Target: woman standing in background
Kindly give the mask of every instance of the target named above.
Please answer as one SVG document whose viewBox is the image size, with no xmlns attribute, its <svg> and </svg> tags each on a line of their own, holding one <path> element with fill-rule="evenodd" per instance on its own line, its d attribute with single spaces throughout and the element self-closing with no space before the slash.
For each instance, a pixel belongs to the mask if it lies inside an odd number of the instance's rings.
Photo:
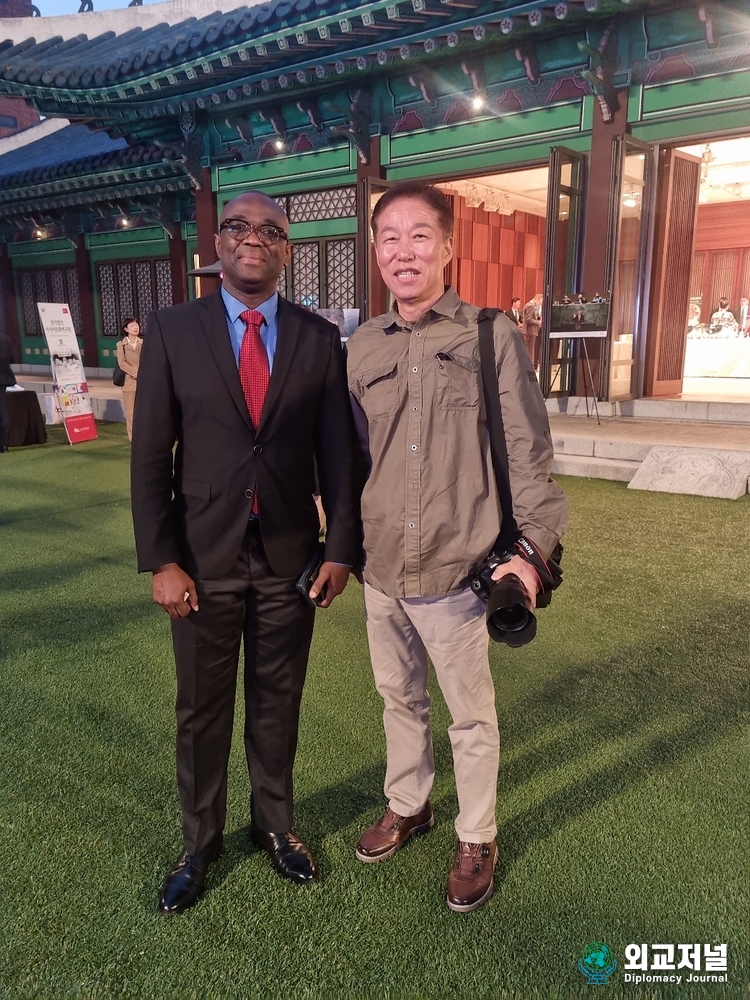
<svg viewBox="0 0 750 1000">
<path fill-rule="evenodd" d="M 138 320 L 133 317 L 128 317 L 123 320 L 122 327 L 124 335 L 122 340 L 117 344 L 116 351 L 118 364 L 125 373 L 125 382 L 122 389 L 128 439 L 132 441 L 132 428 L 135 397 L 142 342 L 140 335 L 140 326 Z"/>
</svg>

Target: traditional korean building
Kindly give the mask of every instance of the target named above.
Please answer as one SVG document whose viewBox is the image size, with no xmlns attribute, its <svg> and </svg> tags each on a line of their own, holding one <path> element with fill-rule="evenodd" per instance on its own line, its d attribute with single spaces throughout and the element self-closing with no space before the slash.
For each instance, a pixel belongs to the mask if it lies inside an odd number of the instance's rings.
<svg viewBox="0 0 750 1000">
<path fill-rule="evenodd" d="M 712 389 L 728 379 L 736 393 L 750 391 L 750 339 L 741 335 L 741 299 L 750 295 L 750 11 L 746 0 L 572 0 L 560 3 L 477 0 L 275 0 L 254 6 L 232 7 L 233 0 L 173 0 L 165 3 L 61 17 L 0 19 L 0 93 L 25 100 L 45 120 L 0 143 L 0 311 L 23 365 L 45 364 L 35 301 L 70 301 L 89 369 L 111 367 L 121 319 L 216 288 L 215 279 L 189 280 L 187 270 L 214 262 L 213 235 L 222 204 L 238 192 L 258 188 L 278 198 L 289 214 L 294 254 L 284 280 L 286 296 L 314 308 L 358 309 L 361 319 L 386 307 L 386 295 L 374 267 L 367 221 L 371 206 L 388 184 L 406 178 L 428 178 L 450 194 L 457 215 L 456 254 L 447 277 L 477 305 L 509 307 L 511 299 L 545 292 L 540 380 L 546 392 L 573 394 L 582 392 L 581 337 L 551 338 L 552 302 L 578 293 L 612 299 L 606 338 L 587 340 L 597 395 L 610 400 Z M 739 322 L 731 337 L 711 333 L 711 317 L 725 295 Z"/>
</svg>

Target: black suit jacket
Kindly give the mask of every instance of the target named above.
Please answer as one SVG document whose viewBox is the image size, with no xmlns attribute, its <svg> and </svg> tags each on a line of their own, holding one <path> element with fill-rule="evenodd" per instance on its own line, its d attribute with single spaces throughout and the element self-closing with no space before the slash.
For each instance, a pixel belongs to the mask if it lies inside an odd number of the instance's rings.
<svg viewBox="0 0 750 1000">
<path fill-rule="evenodd" d="M 517 326 L 521 323 L 523 314 L 521 310 L 518 311 L 518 316 L 514 315 L 513 309 L 509 309 L 505 311 L 505 315 Z"/>
<path fill-rule="evenodd" d="M 278 576 L 298 576 L 314 550 L 320 528 L 313 498 L 316 462 L 327 523 L 326 559 L 352 565 L 356 555 L 355 514 L 352 493 L 352 437 L 344 359 L 337 327 L 308 311 L 279 298 L 277 348 L 264 409 L 257 433 L 250 420 L 232 348 L 221 293 L 150 314 L 143 344 L 135 406 L 131 467 L 132 507 L 139 572 L 176 561 L 192 575 L 209 579 L 231 572 L 240 550 L 252 507 L 251 491 L 258 491 L 262 539 L 271 568 Z"/>
</svg>

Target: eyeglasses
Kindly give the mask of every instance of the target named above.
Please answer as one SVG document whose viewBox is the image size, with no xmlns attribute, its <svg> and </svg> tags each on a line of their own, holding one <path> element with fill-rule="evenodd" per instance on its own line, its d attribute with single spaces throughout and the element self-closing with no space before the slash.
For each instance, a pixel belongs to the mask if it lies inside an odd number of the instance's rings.
<svg viewBox="0 0 750 1000">
<path fill-rule="evenodd" d="M 288 241 L 288 235 L 282 228 L 267 224 L 258 226 L 254 224 L 241 221 L 230 220 L 222 223 L 219 227 L 219 232 L 227 232 L 233 240 L 240 241 L 251 233 L 255 233 L 261 243 L 267 246 L 275 245 L 281 238 Z"/>
</svg>

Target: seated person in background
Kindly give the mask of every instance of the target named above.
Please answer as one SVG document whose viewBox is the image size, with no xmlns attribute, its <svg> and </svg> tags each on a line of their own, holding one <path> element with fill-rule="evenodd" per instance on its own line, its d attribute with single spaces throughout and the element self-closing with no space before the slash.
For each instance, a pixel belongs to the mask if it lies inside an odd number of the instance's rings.
<svg viewBox="0 0 750 1000">
<path fill-rule="evenodd" d="M 691 303 L 689 306 L 687 324 L 689 333 L 693 331 L 701 325 L 701 307 L 696 303 Z"/>
<path fill-rule="evenodd" d="M 740 334 L 746 337 L 750 337 L 750 299 L 747 297 L 742 297 L 740 300 L 739 330 Z"/>
<path fill-rule="evenodd" d="M 737 324 L 734 315 L 728 308 L 729 302 L 727 298 L 723 297 L 719 301 L 719 308 L 712 314 L 709 326 L 709 332 L 714 333 L 730 331 L 737 332 Z"/>
</svg>

